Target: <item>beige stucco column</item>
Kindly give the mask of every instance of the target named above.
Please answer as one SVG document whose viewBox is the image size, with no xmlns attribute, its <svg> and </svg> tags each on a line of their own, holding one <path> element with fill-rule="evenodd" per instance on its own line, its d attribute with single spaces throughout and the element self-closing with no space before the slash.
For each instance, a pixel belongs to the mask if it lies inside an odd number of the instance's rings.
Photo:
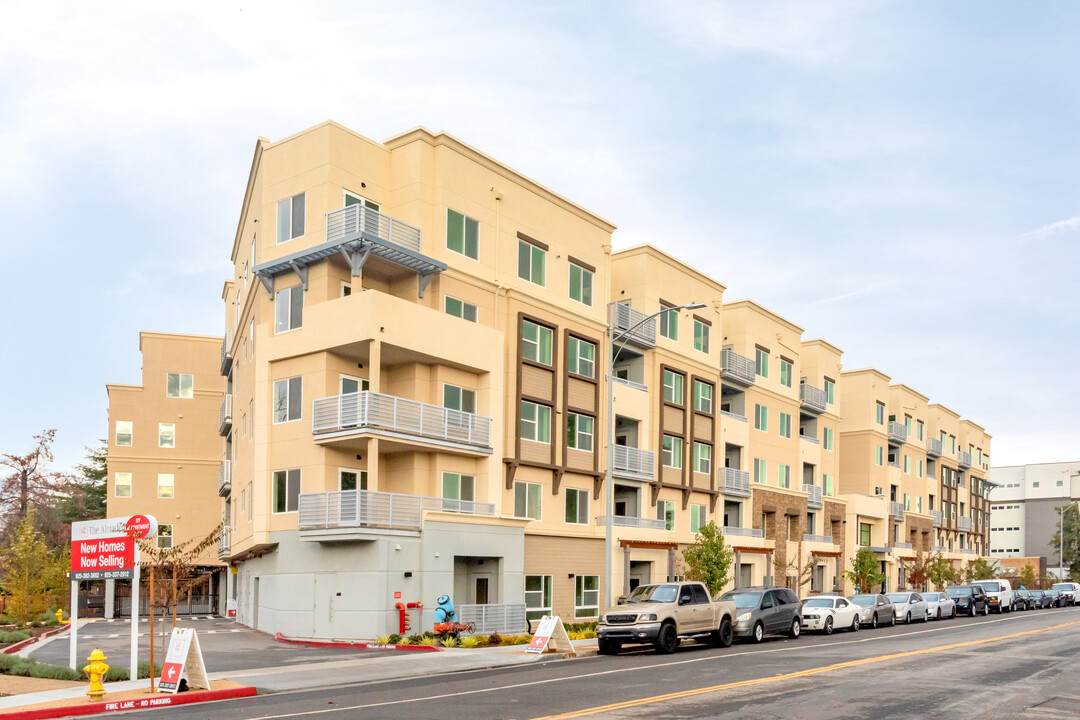
<svg viewBox="0 0 1080 720">
<path fill-rule="evenodd" d="M 373 392 L 381 392 L 381 341 L 377 340 L 373 340 L 369 342 L 368 351 L 368 378 L 369 390 Z"/>
</svg>

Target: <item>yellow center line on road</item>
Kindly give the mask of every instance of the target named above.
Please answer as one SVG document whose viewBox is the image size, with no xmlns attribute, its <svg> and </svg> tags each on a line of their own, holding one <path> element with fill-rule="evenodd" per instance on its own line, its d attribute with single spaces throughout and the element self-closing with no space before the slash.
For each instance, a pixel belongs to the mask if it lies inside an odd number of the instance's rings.
<svg viewBox="0 0 1080 720">
<path fill-rule="evenodd" d="M 588 708 L 561 714 L 538 717 L 533 720 L 565 720 L 590 716 L 598 714 L 723 691 L 811 676 L 834 671 L 898 659 L 997 642 L 1046 632 L 1080 624 L 1080 620 L 1067 623 L 990 638 L 963 642 L 861 659 L 790 673 L 700 688 Z"/>
</svg>

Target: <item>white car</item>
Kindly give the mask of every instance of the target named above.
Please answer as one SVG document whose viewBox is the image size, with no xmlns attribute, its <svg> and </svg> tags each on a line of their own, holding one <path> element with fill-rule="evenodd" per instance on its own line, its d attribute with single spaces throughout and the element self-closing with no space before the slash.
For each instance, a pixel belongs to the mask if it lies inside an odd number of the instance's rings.
<svg viewBox="0 0 1080 720">
<path fill-rule="evenodd" d="M 843 597 L 835 596 L 819 596 L 806 599 L 802 601 L 802 625 L 805 630 L 818 630 L 827 635 L 832 634 L 835 629 L 846 628 L 852 631 L 858 631 L 860 626 L 860 608 Z"/>
<path fill-rule="evenodd" d="M 897 622 L 904 622 L 908 624 L 916 620 L 928 621 L 929 616 L 927 603 L 918 592 L 898 592 L 896 593 L 887 593 L 886 596 L 894 605 L 895 618 Z"/>
<path fill-rule="evenodd" d="M 981 586 L 985 590 L 989 604 L 991 610 L 999 613 L 1012 612 L 1014 608 L 1014 596 L 1010 581 L 1003 579 L 996 579 L 992 580 L 984 580 L 976 581 L 970 584 Z"/>
<path fill-rule="evenodd" d="M 922 593 L 922 597 L 927 603 L 929 617 L 939 620 L 944 618 L 951 619 L 955 618 L 956 614 L 956 605 L 954 600 L 947 594 L 943 592 L 932 592 L 928 593 Z"/>
<path fill-rule="evenodd" d="M 1061 595 L 1061 606 L 1080 604 L 1080 584 L 1073 582 L 1062 582 L 1053 584 L 1052 589 L 1060 591 Z"/>
</svg>

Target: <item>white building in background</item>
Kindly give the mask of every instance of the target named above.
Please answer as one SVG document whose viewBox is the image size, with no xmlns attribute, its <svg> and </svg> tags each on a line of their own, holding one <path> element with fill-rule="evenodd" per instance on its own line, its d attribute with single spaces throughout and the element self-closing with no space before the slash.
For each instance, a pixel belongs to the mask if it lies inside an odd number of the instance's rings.
<svg viewBox="0 0 1080 720">
<path fill-rule="evenodd" d="M 1061 508 L 1080 500 L 1080 462 L 1065 462 L 996 467 L 991 472 L 997 486 L 991 490 L 990 558 L 1045 557 L 1048 570 L 1063 577 L 1057 552 L 1049 543 L 1058 530 Z"/>
</svg>

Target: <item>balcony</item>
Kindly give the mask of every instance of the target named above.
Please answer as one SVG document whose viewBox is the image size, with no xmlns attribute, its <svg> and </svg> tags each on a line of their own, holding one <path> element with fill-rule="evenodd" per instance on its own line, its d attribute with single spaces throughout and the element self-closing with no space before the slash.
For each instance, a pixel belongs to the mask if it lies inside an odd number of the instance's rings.
<svg viewBox="0 0 1080 720">
<path fill-rule="evenodd" d="M 722 490 L 723 494 L 742 497 L 749 497 L 751 493 L 750 488 L 750 475 L 748 471 L 728 467 L 724 467 L 722 475 L 723 479 L 723 485 Z"/>
<path fill-rule="evenodd" d="M 219 497 L 227 497 L 231 492 L 231 461 L 227 459 L 223 459 L 219 469 Z"/>
<path fill-rule="evenodd" d="M 756 368 L 754 360 L 739 354 L 730 348 L 723 348 L 721 354 L 721 379 L 746 387 L 754 386 L 756 375 Z"/>
<path fill-rule="evenodd" d="M 314 400 L 312 428 L 317 440 L 366 434 L 397 439 L 414 440 L 447 448 L 490 454 L 490 418 L 448 408 L 369 391 L 363 391 Z"/>
<path fill-rule="evenodd" d="M 227 557 L 231 551 L 231 527 L 228 525 L 224 525 L 221 529 L 217 541 L 217 554 L 219 558 Z"/>
<path fill-rule="evenodd" d="M 831 544 L 833 543 L 833 539 L 831 535 L 805 534 L 802 536 L 803 542 L 811 542 Z"/>
<path fill-rule="evenodd" d="M 872 552 L 884 554 L 888 554 L 891 552 L 891 548 L 887 546 L 870 546 L 869 548 Z"/>
<path fill-rule="evenodd" d="M 382 243 L 389 243 L 420 254 L 422 233 L 420 229 L 360 204 L 354 204 L 326 213 L 326 242 L 336 242 L 359 236 Z"/>
<path fill-rule="evenodd" d="M 969 548 L 960 548 L 957 552 L 961 554 L 970 555 L 977 555 L 976 550 Z"/>
<path fill-rule="evenodd" d="M 613 475 L 624 478 L 646 481 L 653 481 L 655 469 L 655 454 L 650 451 L 616 444 L 613 448 L 614 460 L 612 470 Z"/>
<path fill-rule="evenodd" d="M 808 494 L 807 507 L 819 509 L 822 508 L 822 487 L 811 484 L 805 482 L 802 487 L 802 491 Z"/>
<path fill-rule="evenodd" d="M 731 536 L 755 538 L 763 538 L 763 529 L 724 526 L 722 529 L 722 533 L 726 536 Z"/>
<path fill-rule="evenodd" d="M 345 490 L 317 493 L 300 494 L 298 522 L 302 535 L 306 531 L 350 531 L 355 529 L 420 531 L 423 510 L 429 510 L 476 515 L 494 515 L 494 504 L 487 503 L 366 490 Z"/>
<path fill-rule="evenodd" d="M 958 451 L 957 455 L 958 459 L 958 465 L 960 469 L 967 469 L 971 467 L 972 457 L 970 452 L 962 451 Z"/>
<path fill-rule="evenodd" d="M 904 512 L 905 512 L 903 503 L 894 501 L 890 501 L 890 515 L 898 521 L 902 521 L 904 517 Z"/>
<path fill-rule="evenodd" d="M 230 394 L 226 394 L 223 399 L 219 412 L 219 436 L 228 436 L 232 426 L 232 416 L 233 396 Z"/>
<path fill-rule="evenodd" d="M 624 303 L 617 302 L 608 304 L 608 322 L 613 328 L 619 344 L 624 343 L 646 349 L 654 347 L 656 343 L 657 329 L 657 319 L 635 309 Z"/>
<path fill-rule="evenodd" d="M 893 443 L 902 444 L 906 443 L 907 439 L 907 430 L 905 424 L 895 421 L 889 421 L 888 426 L 888 431 L 889 441 Z"/>
<path fill-rule="evenodd" d="M 821 444 L 818 438 L 811 436 L 799 434 L 799 440 L 809 442 L 815 444 Z"/>
<path fill-rule="evenodd" d="M 932 545 L 930 549 L 932 553 L 933 552 L 938 553 L 942 553 L 949 552 L 945 546 L 937 545 Z"/>
<path fill-rule="evenodd" d="M 972 521 L 970 517 L 959 517 L 958 520 L 958 530 L 962 532 L 970 532 L 972 527 Z"/>
<path fill-rule="evenodd" d="M 928 438 L 926 444 L 926 452 L 928 457 L 936 458 L 941 456 L 942 452 L 942 442 L 940 439 Z"/>
<path fill-rule="evenodd" d="M 231 368 L 233 360 L 231 347 L 233 334 L 231 330 L 226 330 L 222 343 L 220 354 L 220 375 L 227 376 Z"/>
<path fill-rule="evenodd" d="M 825 391 L 804 382 L 800 384 L 800 400 L 802 409 L 815 414 L 825 412 L 827 405 L 827 395 Z"/>
<path fill-rule="evenodd" d="M 666 521 L 662 519 L 646 518 L 614 515 L 612 518 L 612 525 L 619 527 L 625 527 L 647 529 L 666 530 Z M 596 517 L 596 524 L 599 526 L 606 526 L 607 516 L 603 515 Z"/>
<path fill-rule="evenodd" d="M 931 510 L 929 514 L 930 514 L 933 519 L 933 527 L 938 528 L 942 527 L 943 516 L 942 511 L 938 510 Z"/>
<path fill-rule="evenodd" d="M 893 545 L 894 549 L 900 549 L 911 550 L 913 546 L 912 547 L 912 543 L 902 542 L 894 542 Z"/>
</svg>

